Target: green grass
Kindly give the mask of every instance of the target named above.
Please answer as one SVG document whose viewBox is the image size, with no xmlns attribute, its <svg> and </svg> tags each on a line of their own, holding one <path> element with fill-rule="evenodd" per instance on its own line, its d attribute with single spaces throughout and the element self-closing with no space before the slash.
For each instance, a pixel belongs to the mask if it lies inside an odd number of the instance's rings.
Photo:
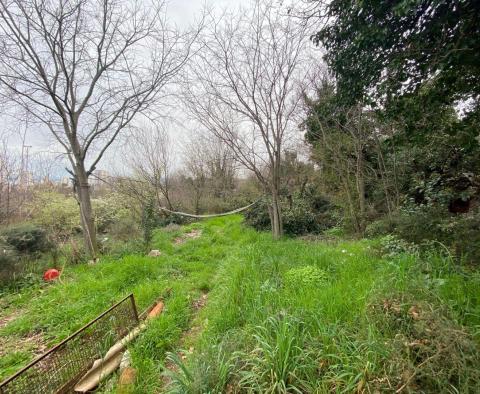
<svg viewBox="0 0 480 394">
<path fill-rule="evenodd" d="M 33 333 L 40 333 L 50 345 L 63 338 L 126 294 L 133 292 L 141 310 L 169 288 L 173 289 L 163 312 L 130 347 L 133 365 L 138 371 L 135 393 L 149 393 L 161 391 L 184 393 L 256 392 L 260 393 L 313 392 L 393 392 L 404 385 L 404 392 L 479 392 L 480 290 L 480 275 L 455 266 L 443 257 L 434 255 L 423 257 L 402 255 L 383 260 L 378 253 L 378 242 L 365 240 L 322 243 L 290 239 L 272 241 L 270 234 L 257 232 L 242 225 L 240 215 L 196 223 L 172 233 L 157 231 L 153 246 L 164 253 L 159 259 L 129 255 L 119 259 L 105 258 L 98 265 L 68 268 L 61 283 L 24 289 L 19 294 L 5 294 L 0 302 L 6 308 L 0 317 L 19 310 L 21 314 L 0 330 L 0 340 L 12 348 L 0 363 L 1 377 L 8 375 L 33 356 L 29 348 L 14 349 L 15 342 Z M 202 229 L 202 236 L 176 246 L 172 240 L 180 234 L 194 228 Z M 208 303 L 197 312 L 191 302 L 208 290 Z M 188 331 L 191 326 L 196 326 L 195 335 Z"/>
</svg>

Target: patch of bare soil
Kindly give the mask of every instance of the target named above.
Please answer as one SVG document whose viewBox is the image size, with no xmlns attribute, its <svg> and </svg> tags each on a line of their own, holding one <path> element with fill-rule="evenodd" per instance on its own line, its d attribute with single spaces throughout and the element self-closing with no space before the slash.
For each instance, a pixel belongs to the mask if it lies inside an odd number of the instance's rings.
<svg viewBox="0 0 480 394">
<path fill-rule="evenodd" d="M 185 242 L 190 239 L 195 239 L 199 238 L 202 234 L 202 230 L 198 229 L 194 229 L 189 232 L 184 234 L 174 239 L 173 242 L 176 245 L 182 244 Z"/>
<path fill-rule="evenodd" d="M 19 338 L 17 337 L 14 338 L 10 337 L 0 337 L 0 358 L 10 353 L 14 352 L 18 352 L 22 351 L 31 353 L 35 358 L 46 351 L 48 347 L 45 338 L 41 332 L 33 332 Z"/>
<path fill-rule="evenodd" d="M 197 312 L 205 306 L 208 298 L 208 293 L 203 293 L 201 297 L 198 299 L 193 301 L 192 304 L 192 308 Z"/>
<path fill-rule="evenodd" d="M 13 312 L 4 316 L 0 316 L 0 329 L 1 329 L 8 325 L 11 321 L 15 320 L 19 315 L 20 317 L 20 312 L 16 311 Z"/>
<path fill-rule="evenodd" d="M 45 338 L 41 332 L 36 332 L 38 333 L 33 333 L 26 336 L 21 339 L 20 344 L 26 347 L 31 349 L 35 356 L 37 356 L 43 353 L 48 349 Z"/>
<path fill-rule="evenodd" d="M 208 300 L 208 293 L 204 293 L 197 299 L 192 301 L 191 306 L 194 312 L 194 315 L 192 320 L 194 324 L 186 331 L 183 334 L 180 341 L 179 346 L 180 347 L 185 344 L 191 342 L 193 338 L 195 338 L 200 333 L 202 328 L 200 324 L 196 321 L 196 317 L 199 315 L 200 310 L 204 308 Z M 186 355 L 180 352 L 179 356 L 180 355 L 182 359 L 186 359 Z M 188 353 L 192 353 L 194 349 L 191 346 L 188 350 Z"/>
</svg>

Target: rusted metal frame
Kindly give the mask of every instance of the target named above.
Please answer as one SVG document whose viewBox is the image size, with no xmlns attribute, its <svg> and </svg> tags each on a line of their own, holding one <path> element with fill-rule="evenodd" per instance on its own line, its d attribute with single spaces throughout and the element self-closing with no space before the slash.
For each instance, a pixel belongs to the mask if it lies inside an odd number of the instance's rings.
<svg viewBox="0 0 480 394">
<path fill-rule="evenodd" d="M 133 294 L 133 293 L 129 295 L 131 295 L 131 299 L 132 307 L 134 312 L 134 316 L 137 323 L 139 323 L 139 316 L 137 308 Z"/>
<path fill-rule="evenodd" d="M 133 306 L 134 306 L 135 315 L 137 322 L 139 321 L 136 309 L 133 293 L 131 293 L 113 305 L 98 316 L 85 325 L 80 328 L 68 337 L 63 340 L 52 348 L 38 357 L 22 368 L 13 375 L 6 379 L 0 383 L 0 394 L 4 393 L 3 387 L 5 386 L 27 370 L 48 356 L 66 343 L 72 340 L 89 327 L 91 326 L 125 301 L 130 297 Z"/>
</svg>

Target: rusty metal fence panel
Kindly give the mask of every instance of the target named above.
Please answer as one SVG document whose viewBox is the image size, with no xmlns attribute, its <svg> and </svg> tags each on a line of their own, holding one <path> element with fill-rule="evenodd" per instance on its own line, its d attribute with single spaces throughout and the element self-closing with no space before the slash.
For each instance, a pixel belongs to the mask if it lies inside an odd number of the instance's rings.
<svg viewBox="0 0 480 394">
<path fill-rule="evenodd" d="M 15 374 L 0 384 L 0 394 L 28 394 L 71 393 L 76 382 L 82 376 L 90 369 L 94 360 L 102 357 L 113 344 L 125 336 L 139 322 L 138 315 L 133 294 L 130 294 L 51 349 L 34 360 Z"/>
</svg>

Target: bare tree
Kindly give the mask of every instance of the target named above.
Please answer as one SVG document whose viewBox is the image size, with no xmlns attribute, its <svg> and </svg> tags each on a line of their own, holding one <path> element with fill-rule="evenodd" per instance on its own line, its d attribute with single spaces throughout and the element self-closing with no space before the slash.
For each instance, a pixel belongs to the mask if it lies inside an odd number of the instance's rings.
<svg viewBox="0 0 480 394">
<path fill-rule="evenodd" d="M 159 206 L 163 206 L 162 198 L 164 199 L 168 209 L 173 209 L 170 193 L 173 162 L 173 146 L 168 134 L 164 129 L 157 125 L 150 127 L 144 127 L 140 128 L 133 133 L 128 140 L 128 145 L 129 155 L 128 159 L 130 167 L 136 180 L 144 183 L 144 186 L 151 190 L 156 197 Z"/>
<path fill-rule="evenodd" d="M 209 204 L 208 209 L 216 209 L 215 203 L 221 202 L 226 203 L 232 192 L 235 187 L 237 171 L 237 163 L 233 153 L 229 147 L 221 140 L 214 135 L 196 132 L 191 134 L 189 139 L 183 148 L 184 152 L 183 168 L 181 172 L 181 179 L 176 184 L 186 186 L 190 191 L 190 196 L 195 214 L 199 214 L 202 209 L 202 200 L 208 199 Z"/>
<path fill-rule="evenodd" d="M 18 194 L 18 186 L 20 179 L 21 172 L 20 163 L 20 158 L 8 149 L 8 140 L 5 138 L 0 141 L 0 223 L 9 223 L 12 215 L 17 210 L 18 199 L 14 198 L 16 191 Z"/>
<path fill-rule="evenodd" d="M 278 239 L 283 233 L 280 199 L 281 173 L 280 169 L 281 155 L 293 126 L 292 121 L 299 102 L 299 96 L 296 87 L 307 65 L 303 62 L 309 37 L 303 25 L 286 15 L 285 10 L 270 1 L 257 0 L 249 10 L 233 15 L 224 13 L 220 18 L 211 15 L 210 27 L 201 38 L 202 48 L 191 67 L 185 85 L 185 103 L 197 121 L 223 141 L 234 153 L 239 162 L 254 173 L 271 199 L 270 214 L 273 236 Z"/>
<path fill-rule="evenodd" d="M 234 153 L 229 146 L 216 136 L 207 134 L 198 136 L 195 140 L 198 148 L 202 153 L 203 160 L 207 167 L 208 185 L 211 193 L 213 197 L 225 200 L 235 187 L 235 181 L 238 168 Z"/>
<path fill-rule="evenodd" d="M 34 181 L 36 184 L 51 185 L 56 176 L 60 173 L 61 168 L 63 168 L 64 162 L 64 155 L 58 153 L 46 151 L 38 151 L 31 154 L 30 162 L 31 170 Z"/>
<path fill-rule="evenodd" d="M 200 140 L 196 139 L 191 139 L 184 147 L 184 167 L 182 172 L 183 178 L 181 183 L 185 183 L 187 187 L 191 189 L 190 198 L 192 202 L 194 213 L 197 215 L 201 213 L 201 203 L 202 199 L 206 193 L 208 174 L 208 167 L 206 159 L 205 149 L 202 149 L 202 144 Z"/>
<path fill-rule="evenodd" d="M 164 3 L 122 0 L 61 0 L 57 2 L 41 0 L 0 0 L 0 74 L 1 94 L 28 112 L 30 117 L 47 129 L 66 152 L 70 163 L 76 197 L 79 204 L 87 251 L 95 258 L 97 251 L 94 220 L 92 213 L 89 186 L 89 177 L 119 133 L 129 125 L 137 114 L 148 111 L 158 99 L 167 94 L 166 88 L 189 57 L 191 45 L 197 33 L 180 33 L 169 28 L 166 20 Z"/>
</svg>

